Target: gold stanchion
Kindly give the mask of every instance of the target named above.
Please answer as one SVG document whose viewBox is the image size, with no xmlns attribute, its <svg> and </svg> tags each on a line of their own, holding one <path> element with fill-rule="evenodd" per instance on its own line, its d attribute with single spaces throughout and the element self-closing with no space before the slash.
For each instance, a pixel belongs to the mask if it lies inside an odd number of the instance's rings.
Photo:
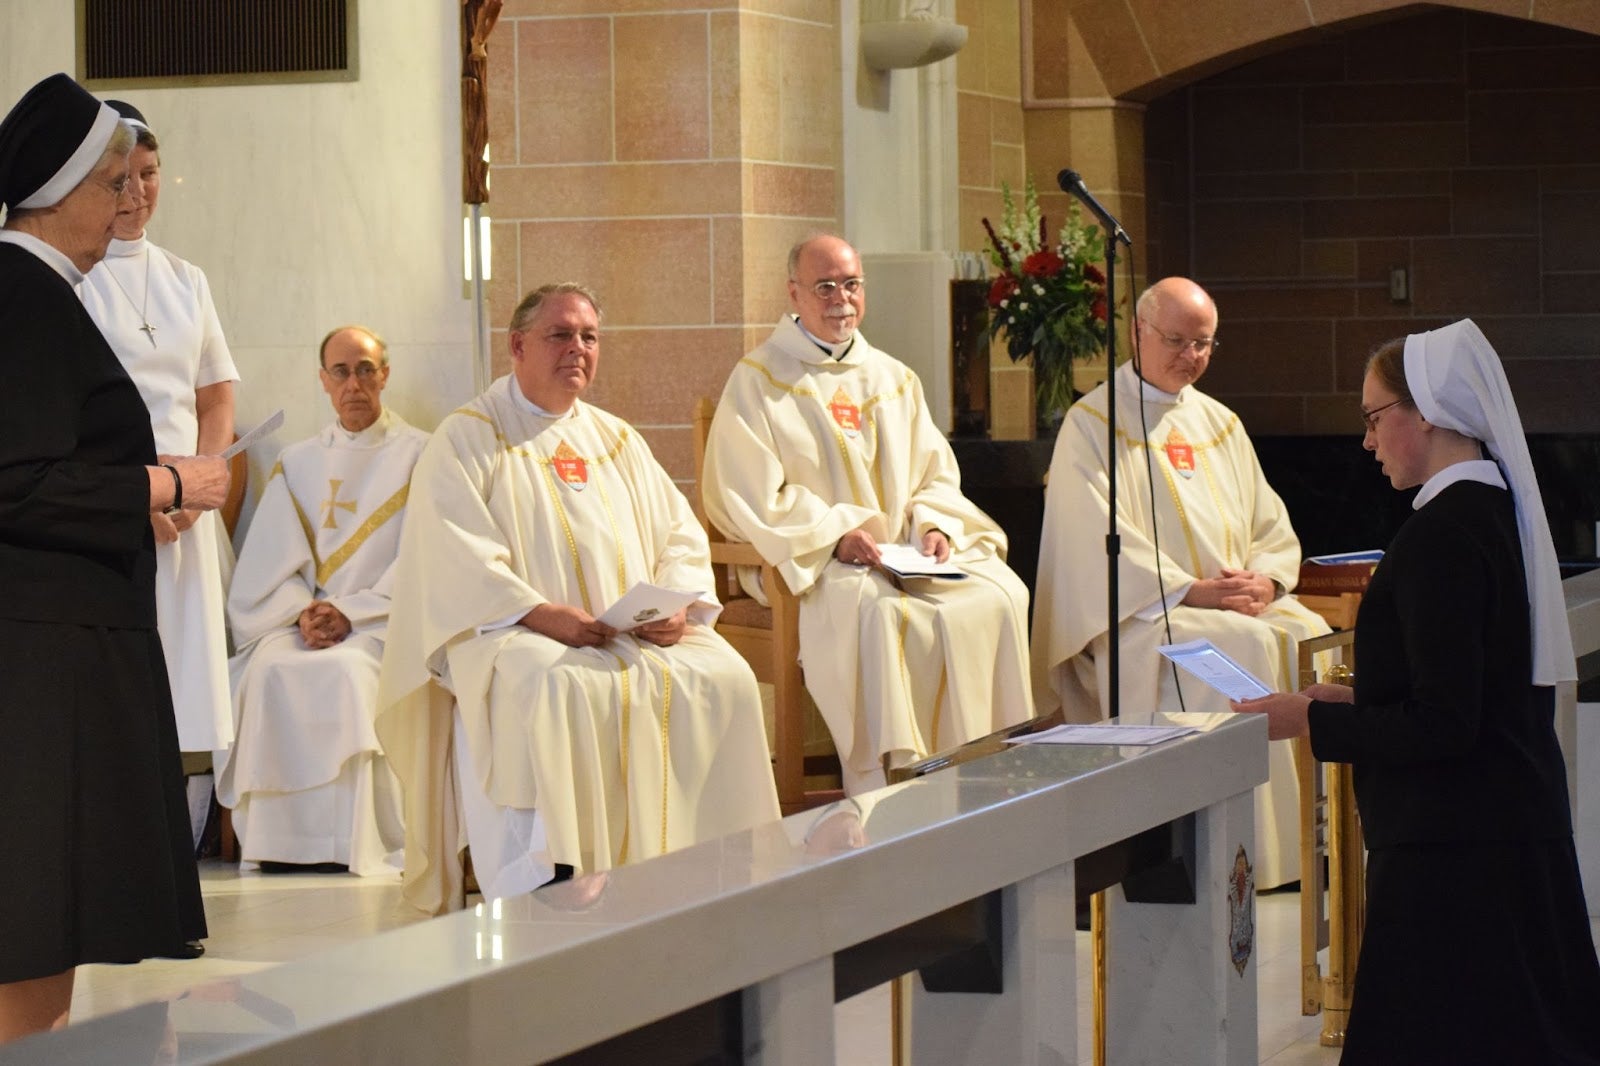
<svg viewBox="0 0 1600 1066">
<path fill-rule="evenodd" d="M 1107 969 L 1106 940 L 1106 908 L 1105 891 L 1093 893 L 1090 899 L 1090 924 L 1093 966 L 1092 986 L 1093 1034 L 1093 1056 L 1094 1066 L 1105 1066 L 1107 1059 L 1106 979 Z"/>
<path fill-rule="evenodd" d="M 1346 764 L 1326 763 L 1329 841 L 1329 963 L 1323 991 L 1323 1023 L 1319 1039 L 1321 1046 L 1343 1047 L 1348 1020 L 1365 915 L 1364 880 L 1364 848 L 1355 800 L 1351 768 Z M 1328 675 L 1331 683 L 1347 683 L 1348 671 L 1336 666 Z"/>
</svg>

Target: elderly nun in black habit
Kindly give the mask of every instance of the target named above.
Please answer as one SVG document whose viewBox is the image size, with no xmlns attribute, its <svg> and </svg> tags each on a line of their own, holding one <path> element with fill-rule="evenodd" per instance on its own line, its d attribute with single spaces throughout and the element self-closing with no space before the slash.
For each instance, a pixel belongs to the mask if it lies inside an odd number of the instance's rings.
<svg viewBox="0 0 1600 1066">
<path fill-rule="evenodd" d="M 229 483 L 226 464 L 217 457 L 158 457 L 141 397 L 81 304 L 74 288 L 106 251 L 126 188 L 133 134 L 117 115 L 62 73 L 34 85 L 0 123 L 0 202 L 7 212 L 0 233 L 0 813 L 0 1043 L 65 1023 L 76 965 L 190 955 L 205 929 L 166 671 L 155 626 L 152 511 L 218 508 Z"/>
</svg>

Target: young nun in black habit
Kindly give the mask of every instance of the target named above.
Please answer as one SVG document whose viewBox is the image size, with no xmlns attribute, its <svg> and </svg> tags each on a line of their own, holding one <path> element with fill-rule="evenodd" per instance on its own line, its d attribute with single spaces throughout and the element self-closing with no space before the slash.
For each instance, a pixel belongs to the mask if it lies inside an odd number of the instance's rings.
<svg viewBox="0 0 1600 1066">
<path fill-rule="evenodd" d="M 1367 916 L 1342 1064 L 1600 1064 L 1600 978 L 1575 854 L 1563 763 L 1554 729 L 1554 684 L 1577 677 L 1556 558 L 1516 406 L 1496 354 L 1475 323 L 1465 320 L 1381 346 L 1369 362 L 1363 389 L 1364 440 L 1397 490 L 1420 486 L 1412 514 L 1394 538 L 1362 601 L 1356 625 L 1356 687 L 1321 685 L 1235 705 L 1236 710 L 1267 713 L 1272 738 L 1309 735 L 1317 759 L 1350 763 L 1368 852 Z"/>
</svg>

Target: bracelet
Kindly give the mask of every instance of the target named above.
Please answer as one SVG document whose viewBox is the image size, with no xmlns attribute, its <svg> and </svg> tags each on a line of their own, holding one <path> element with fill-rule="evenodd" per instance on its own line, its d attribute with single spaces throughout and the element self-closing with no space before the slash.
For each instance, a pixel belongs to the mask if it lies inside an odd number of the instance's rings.
<svg viewBox="0 0 1600 1066">
<path fill-rule="evenodd" d="M 167 515 L 175 514 L 182 510 L 183 488 L 181 479 L 175 465 L 162 463 L 161 466 L 171 474 L 174 484 L 174 494 L 172 503 L 162 512 Z"/>
</svg>

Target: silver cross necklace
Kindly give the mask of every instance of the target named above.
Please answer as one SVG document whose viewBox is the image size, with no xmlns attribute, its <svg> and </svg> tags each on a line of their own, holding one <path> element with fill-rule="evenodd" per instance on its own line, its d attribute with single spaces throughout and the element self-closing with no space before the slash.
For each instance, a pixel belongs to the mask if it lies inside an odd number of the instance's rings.
<svg viewBox="0 0 1600 1066">
<path fill-rule="evenodd" d="M 156 346 L 155 332 L 158 328 L 149 321 L 147 312 L 150 289 L 150 249 L 147 243 L 144 252 L 144 262 L 145 268 L 143 304 L 136 304 L 108 262 L 106 266 L 107 271 L 128 302 L 138 313 L 142 323 L 138 329 L 146 334 L 153 348 Z"/>
</svg>

